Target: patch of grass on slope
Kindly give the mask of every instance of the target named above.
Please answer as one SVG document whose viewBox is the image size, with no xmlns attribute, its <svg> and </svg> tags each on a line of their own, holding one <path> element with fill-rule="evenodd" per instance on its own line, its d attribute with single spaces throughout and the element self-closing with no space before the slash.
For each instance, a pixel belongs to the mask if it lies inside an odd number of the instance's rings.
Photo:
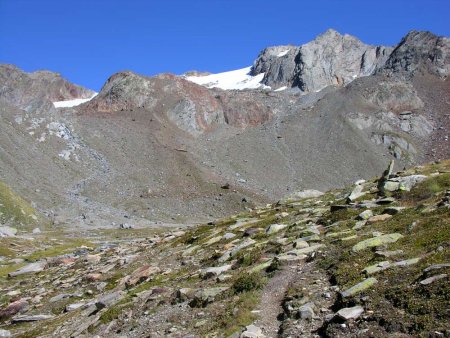
<svg viewBox="0 0 450 338">
<path fill-rule="evenodd" d="M 0 222 L 4 224 L 7 223 L 12 222 L 13 225 L 19 225 L 30 226 L 37 225 L 41 221 L 40 217 L 34 208 L 28 202 L 18 195 L 9 187 L 7 185 L 0 181 Z"/>
</svg>

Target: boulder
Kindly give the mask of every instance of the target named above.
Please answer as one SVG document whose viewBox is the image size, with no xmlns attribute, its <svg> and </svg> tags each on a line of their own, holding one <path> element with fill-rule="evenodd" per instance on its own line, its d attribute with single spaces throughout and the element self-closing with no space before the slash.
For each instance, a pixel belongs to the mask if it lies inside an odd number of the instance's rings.
<svg viewBox="0 0 450 338">
<path fill-rule="evenodd" d="M 202 269 L 200 273 L 201 277 L 205 279 L 218 276 L 224 272 L 225 272 L 231 269 L 232 265 L 230 263 L 229 265 L 225 265 L 217 267 L 212 267 L 204 269 Z"/>
<path fill-rule="evenodd" d="M 268 235 L 276 233 L 289 226 L 286 224 L 270 224 L 266 230 L 266 234 L 268 234 Z"/>
<path fill-rule="evenodd" d="M 147 264 L 135 270 L 134 270 L 130 276 L 125 277 L 125 284 L 128 288 L 134 286 L 139 283 L 143 281 L 152 275 L 153 275 L 160 272 L 160 268 L 155 266 L 152 266 Z"/>
<path fill-rule="evenodd" d="M 298 239 L 293 242 L 293 247 L 297 249 L 301 249 L 309 247 L 309 246 L 308 242 L 302 239 Z"/>
<path fill-rule="evenodd" d="M 9 277 L 13 277 L 25 274 L 41 272 L 42 271 L 47 267 L 47 262 L 43 261 L 39 262 L 37 262 L 29 264 L 15 271 L 8 274 Z"/>
<path fill-rule="evenodd" d="M 241 243 L 232 248 L 231 248 L 223 253 L 223 255 L 217 260 L 220 262 L 224 262 L 236 255 L 239 251 L 256 243 L 256 241 L 252 239 L 249 238 Z"/>
<path fill-rule="evenodd" d="M 393 233 L 391 234 L 387 234 L 361 241 L 352 247 L 352 251 L 356 252 L 370 248 L 380 246 L 386 244 L 393 243 L 404 237 L 404 236 L 398 233 Z"/>
<path fill-rule="evenodd" d="M 12 227 L 6 226 L 0 226 L 0 238 L 3 237 L 14 237 L 17 233 L 17 229 Z"/>
<path fill-rule="evenodd" d="M 243 332 L 241 333 L 240 338 L 264 338 L 266 337 L 262 332 L 261 328 L 258 327 L 252 324 L 252 325 L 247 326 Z"/>
<path fill-rule="evenodd" d="M 39 314 L 37 315 L 20 315 L 12 318 L 12 322 L 14 323 L 27 322 L 41 321 L 51 319 L 55 317 L 54 315 Z"/>
<path fill-rule="evenodd" d="M 286 253 L 289 255 L 300 256 L 314 252 L 323 247 L 325 247 L 325 245 L 321 244 L 316 244 L 314 245 L 300 249 L 295 249 L 288 252 Z"/>
<path fill-rule="evenodd" d="M 214 302 L 218 296 L 230 288 L 226 287 L 212 287 L 214 288 L 209 288 L 201 289 L 195 292 L 194 297 L 190 303 L 189 302 L 189 306 L 194 307 L 204 307 L 208 304 Z"/>
<path fill-rule="evenodd" d="M 0 320 L 2 320 L 10 317 L 18 313 L 25 311 L 28 307 L 28 302 L 24 299 L 20 299 L 11 303 L 5 308 L 0 310 Z"/>
<path fill-rule="evenodd" d="M 447 278 L 448 275 L 446 274 L 439 274 L 425 279 L 420 282 L 421 285 L 428 285 L 438 280 L 442 279 Z"/>
<path fill-rule="evenodd" d="M 337 314 L 338 317 L 345 320 L 357 319 L 364 311 L 363 307 L 359 306 L 353 306 L 355 307 L 345 308 L 344 308 L 338 311 Z"/>
<path fill-rule="evenodd" d="M 100 310 L 106 307 L 109 307 L 113 305 L 118 302 L 122 298 L 125 293 L 126 292 L 120 291 L 116 291 L 100 296 L 102 297 L 98 298 L 95 304 L 96 308 Z"/>
<path fill-rule="evenodd" d="M 353 202 L 357 199 L 365 195 L 366 195 L 367 192 L 363 192 L 364 186 L 360 185 L 355 185 L 355 186 L 352 191 L 348 196 L 347 198 L 347 202 Z"/>
<path fill-rule="evenodd" d="M 344 298 L 353 296 L 366 290 L 378 282 L 377 279 L 373 278 L 374 277 L 370 277 L 366 279 L 357 284 L 342 292 L 341 293 L 342 297 L 344 297 Z"/>
<path fill-rule="evenodd" d="M 11 332 L 8 330 L 0 329 L 0 338 L 7 338 L 12 337 Z"/>
<path fill-rule="evenodd" d="M 311 320 L 314 318 L 315 314 L 313 309 L 314 307 L 314 303 L 310 302 L 301 306 L 298 311 L 299 318 L 306 320 Z"/>
<path fill-rule="evenodd" d="M 376 215 L 369 218 L 367 221 L 369 224 L 386 221 L 387 220 L 393 217 L 392 216 L 391 214 L 379 214 L 381 215 Z"/>
<path fill-rule="evenodd" d="M 376 264 L 367 267 L 362 271 L 368 275 L 370 275 L 384 270 L 390 267 L 391 263 L 388 261 L 383 261 Z"/>
<path fill-rule="evenodd" d="M 367 220 L 371 217 L 373 216 L 373 211 L 369 209 L 370 210 L 366 210 L 362 212 L 358 215 L 358 218 L 361 220 Z"/>
</svg>

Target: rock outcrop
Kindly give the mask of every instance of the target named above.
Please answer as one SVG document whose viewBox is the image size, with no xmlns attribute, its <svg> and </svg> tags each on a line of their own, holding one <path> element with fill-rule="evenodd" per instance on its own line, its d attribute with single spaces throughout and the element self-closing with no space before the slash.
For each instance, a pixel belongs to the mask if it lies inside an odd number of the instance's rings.
<svg viewBox="0 0 450 338">
<path fill-rule="evenodd" d="M 261 73 L 265 73 L 263 83 L 275 89 L 283 86 L 292 87 L 297 87 L 303 92 L 314 92 L 331 85 L 344 86 L 358 77 L 371 75 L 377 69 L 383 66 L 392 51 L 392 47 L 376 46 L 369 46 L 352 36 L 346 34 L 342 35 L 331 29 L 319 36 L 314 40 L 299 47 L 289 46 L 280 46 L 267 48 L 259 55 L 252 68 L 252 76 Z"/>
<path fill-rule="evenodd" d="M 37 71 L 30 73 L 26 73 L 13 65 L 3 64 L 0 67 L 0 99 L 4 100 L 10 104 L 30 112 L 35 112 L 38 110 L 43 112 L 54 109 L 51 102 L 78 99 L 86 99 L 92 97 L 96 92 L 71 83 L 62 78 L 60 74 L 48 71 Z"/>
<path fill-rule="evenodd" d="M 420 70 L 429 72 L 444 78 L 448 76 L 450 72 L 450 38 L 437 36 L 430 32 L 424 31 L 412 31 L 404 37 L 391 54 L 384 67 L 380 68 L 379 72 L 391 74 L 395 73 L 399 73 L 410 77 Z"/>
</svg>

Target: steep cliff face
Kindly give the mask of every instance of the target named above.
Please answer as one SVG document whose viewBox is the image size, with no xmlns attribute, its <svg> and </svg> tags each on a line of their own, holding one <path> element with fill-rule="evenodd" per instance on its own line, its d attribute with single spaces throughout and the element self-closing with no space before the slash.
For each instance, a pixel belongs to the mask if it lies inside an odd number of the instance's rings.
<svg viewBox="0 0 450 338">
<path fill-rule="evenodd" d="M 370 46 L 363 43 L 355 37 L 348 35 L 342 35 L 333 30 L 329 30 L 311 42 L 300 47 L 299 53 L 296 58 L 296 64 L 293 85 L 298 87 L 304 92 L 308 92 L 320 90 L 329 85 L 340 86 L 348 84 L 356 78 L 370 75 L 376 69 L 384 64 L 392 49 L 388 47 L 378 46 Z"/>
<path fill-rule="evenodd" d="M 340 86 L 347 84 L 358 77 L 370 75 L 377 69 L 383 66 L 391 52 L 393 48 L 381 46 L 368 46 L 353 36 L 340 34 L 334 30 L 329 29 L 314 40 L 299 47 L 289 46 L 280 46 L 267 48 L 259 55 L 252 68 L 252 75 L 264 73 L 263 83 L 275 89 L 282 87 L 297 87 L 303 92 L 311 92 L 320 90 L 329 85 Z"/>
</svg>

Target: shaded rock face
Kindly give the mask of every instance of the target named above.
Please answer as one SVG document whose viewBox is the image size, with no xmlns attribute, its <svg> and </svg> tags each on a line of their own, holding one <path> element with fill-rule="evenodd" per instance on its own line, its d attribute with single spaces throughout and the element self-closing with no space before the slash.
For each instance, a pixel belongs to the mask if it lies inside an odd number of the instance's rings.
<svg viewBox="0 0 450 338">
<path fill-rule="evenodd" d="M 61 77 L 60 74 L 48 71 L 39 71 L 27 73 L 12 65 L 5 64 L 0 66 L 0 98 L 12 105 L 30 112 L 52 110 L 54 105 L 50 102 L 77 99 L 83 99 L 92 97 L 95 93 L 93 91 L 71 83 Z"/>
<path fill-rule="evenodd" d="M 227 124 L 241 128 L 261 124 L 271 119 L 272 111 L 254 99 L 251 95 L 217 90 L 210 90 L 204 87 L 170 74 L 164 74 L 154 77 L 141 76 L 132 72 L 120 72 L 109 78 L 97 96 L 84 107 L 84 112 L 101 112 L 106 113 L 143 109 L 164 114 L 181 129 L 195 135 L 215 129 L 218 125 Z"/>
<path fill-rule="evenodd" d="M 449 75 L 450 71 L 450 39 L 446 37 L 439 37 L 430 32 L 426 32 L 412 31 L 405 36 L 389 57 L 385 65 L 379 72 L 390 73 L 402 73 L 412 76 L 421 68 L 441 77 L 445 77 Z"/>
<path fill-rule="evenodd" d="M 265 73 L 263 80 L 263 84 L 270 86 L 274 89 L 284 86 L 288 86 L 291 87 L 294 75 L 296 64 L 295 60 L 300 48 L 293 46 L 276 46 L 274 47 L 270 47 L 263 50 L 255 61 L 250 74 L 255 76 L 261 73 Z"/>
<path fill-rule="evenodd" d="M 342 86 L 361 76 L 367 76 L 373 73 L 375 69 L 383 66 L 393 48 L 380 46 L 370 46 L 363 43 L 355 37 L 348 35 L 342 35 L 333 30 L 328 30 L 314 40 L 299 47 L 289 46 L 268 47 L 259 55 L 252 68 L 252 76 L 265 72 L 263 83 L 274 88 L 283 86 L 292 87 L 297 87 L 304 92 L 317 91 L 331 85 Z"/>
</svg>

